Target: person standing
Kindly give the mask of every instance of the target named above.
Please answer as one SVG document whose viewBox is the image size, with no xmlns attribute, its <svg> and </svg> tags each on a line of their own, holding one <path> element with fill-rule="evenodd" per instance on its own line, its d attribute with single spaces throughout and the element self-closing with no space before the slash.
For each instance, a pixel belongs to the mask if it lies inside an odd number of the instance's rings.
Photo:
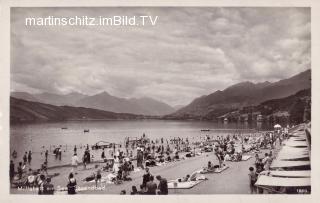
<svg viewBox="0 0 320 203">
<path fill-rule="evenodd" d="M 17 168 L 17 169 L 19 180 L 22 178 L 23 171 L 22 166 L 22 162 L 19 162 L 19 164 Z"/>
<path fill-rule="evenodd" d="M 44 187 L 45 181 L 45 177 L 42 173 L 40 176 L 40 179 L 38 183 L 38 193 L 39 195 L 43 195 L 44 193 Z"/>
<path fill-rule="evenodd" d="M 28 153 L 28 158 L 27 156 L 28 162 L 29 166 L 30 165 L 32 158 L 32 152 L 30 150 Z"/>
<path fill-rule="evenodd" d="M 255 172 L 253 167 L 250 167 L 249 170 L 249 175 L 248 173 L 249 178 L 250 190 L 251 194 L 252 194 L 256 193 L 256 189 L 255 184 L 257 180 L 257 176 L 256 172 Z"/>
<path fill-rule="evenodd" d="M 74 177 L 73 173 L 70 173 L 69 175 L 67 187 L 68 191 L 68 195 L 69 194 L 71 195 L 76 194 L 76 190 L 77 182 L 75 178 Z"/>
<path fill-rule="evenodd" d="M 84 169 L 86 169 L 87 157 L 87 156 L 86 152 L 85 152 L 82 158 L 82 162 L 83 162 Z"/>
<path fill-rule="evenodd" d="M 96 173 L 95 178 L 96 187 L 98 187 L 98 181 L 101 187 L 101 178 L 102 178 L 101 174 L 101 170 L 99 168 L 97 171 L 97 175 Z"/>
<path fill-rule="evenodd" d="M 60 145 L 60 148 L 58 150 L 58 155 L 60 161 L 62 157 L 62 150 Z"/>
<path fill-rule="evenodd" d="M 41 165 L 41 169 L 42 173 L 46 173 L 47 176 L 48 174 L 47 169 L 48 165 L 47 167 L 47 162 L 45 162 Z"/>
<path fill-rule="evenodd" d="M 263 165 L 264 163 L 264 170 L 267 170 L 265 171 L 269 170 L 271 162 L 271 158 L 270 158 L 268 153 L 265 153 L 265 156 L 263 160 L 262 161 Z"/>
<path fill-rule="evenodd" d="M 101 154 L 101 157 L 103 161 L 106 157 L 105 155 L 104 148 Z"/>
<path fill-rule="evenodd" d="M 152 176 L 150 176 L 149 180 L 146 184 L 147 192 L 148 195 L 156 195 L 157 185 L 154 181 L 154 177 Z"/>
<path fill-rule="evenodd" d="M 260 159 L 255 162 L 256 169 L 256 173 L 258 174 L 263 171 L 264 166 L 262 162 L 262 159 Z"/>
<path fill-rule="evenodd" d="M 15 160 L 17 157 L 17 152 L 14 150 L 12 153 L 12 156 Z"/>
<path fill-rule="evenodd" d="M 90 151 L 88 148 L 87 153 L 87 163 L 90 163 L 91 162 L 91 158 Z"/>
<path fill-rule="evenodd" d="M 10 177 L 10 181 L 11 183 L 13 179 L 15 174 L 15 166 L 12 160 L 10 162 L 10 169 L 9 173 Z"/>
<path fill-rule="evenodd" d="M 48 160 L 48 150 L 46 150 L 45 153 L 45 162 L 49 161 Z"/>
<path fill-rule="evenodd" d="M 43 194 L 46 195 L 53 195 L 54 193 L 54 186 L 51 182 L 51 178 L 49 176 L 46 180 L 46 181 L 43 186 Z"/>
<path fill-rule="evenodd" d="M 71 161 L 72 169 L 72 173 L 73 171 L 76 175 L 77 173 L 77 168 L 79 161 L 79 160 L 76 153 L 75 153 L 72 158 Z"/>
<path fill-rule="evenodd" d="M 152 176 L 149 170 L 150 169 L 146 167 L 145 170 L 145 174 L 143 176 L 143 182 L 142 183 L 143 187 L 146 187 L 147 182 L 149 182 L 151 176 Z"/>
<path fill-rule="evenodd" d="M 132 190 L 130 194 L 133 195 L 137 195 L 138 194 L 138 190 L 137 190 L 136 186 L 132 186 Z"/>
<path fill-rule="evenodd" d="M 25 165 L 27 162 L 27 153 L 26 151 L 23 157 L 23 161 Z"/>
<path fill-rule="evenodd" d="M 139 167 L 143 168 L 143 153 L 139 147 L 137 150 L 137 167 Z"/>
<path fill-rule="evenodd" d="M 159 181 L 158 188 L 159 192 L 157 193 L 160 195 L 168 195 L 168 186 L 167 181 L 164 177 L 163 179 L 159 174 L 157 177 L 156 175 L 156 179 Z"/>
<path fill-rule="evenodd" d="M 118 173 L 120 166 L 120 161 L 118 156 L 114 156 L 114 157 L 113 172 L 116 173 Z"/>
</svg>

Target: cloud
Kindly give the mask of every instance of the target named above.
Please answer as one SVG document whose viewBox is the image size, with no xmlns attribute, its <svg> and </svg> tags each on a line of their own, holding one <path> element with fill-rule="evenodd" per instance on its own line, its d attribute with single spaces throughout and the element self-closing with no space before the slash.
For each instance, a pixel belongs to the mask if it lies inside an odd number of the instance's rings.
<svg viewBox="0 0 320 203">
<path fill-rule="evenodd" d="M 249 80 L 254 82 L 273 81 L 288 77 L 311 67 L 310 52 L 311 43 L 310 30 L 310 9 L 306 8 L 13 8 L 11 20 L 11 71 L 12 89 L 18 91 L 66 93 L 75 91 L 91 95 L 104 91 L 119 97 L 152 97 L 173 105 L 190 103 L 194 98 L 225 88 L 235 83 Z M 137 16 L 144 15 L 159 16 L 156 26 L 135 27 L 125 26 L 64 26 L 28 27 L 24 26 L 25 17 L 42 17 L 53 16 L 57 17 L 84 16 L 92 17 L 120 15 Z"/>
</svg>

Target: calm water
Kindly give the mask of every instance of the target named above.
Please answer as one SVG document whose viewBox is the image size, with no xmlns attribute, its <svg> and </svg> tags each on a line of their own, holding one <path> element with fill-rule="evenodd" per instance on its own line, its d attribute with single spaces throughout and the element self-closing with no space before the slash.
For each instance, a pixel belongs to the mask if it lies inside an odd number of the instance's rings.
<svg viewBox="0 0 320 203">
<path fill-rule="evenodd" d="M 141 137 L 144 132 L 150 139 L 162 138 L 161 137 L 168 140 L 175 137 L 194 139 L 202 137 L 206 135 L 214 136 L 231 133 L 242 132 L 253 132 L 257 130 L 266 130 L 270 127 L 263 125 L 261 126 L 245 124 L 238 124 L 234 123 L 230 124 L 216 123 L 200 121 L 173 121 L 151 120 L 146 120 L 142 121 L 74 121 L 51 123 L 44 123 L 17 125 L 11 125 L 11 132 L 10 147 L 11 152 L 15 149 L 18 153 L 18 160 L 20 160 L 24 152 L 31 150 L 34 154 L 42 152 L 45 149 L 53 149 L 53 146 L 63 145 L 66 151 L 72 151 L 74 145 L 80 146 L 88 144 L 90 145 L 102 140 L 114 143 L 123 143 L 126 137 Z M 201 129 L 210 129 L 210 132 L 201 132 Z M 83 129 L 90 129 L 90 133 L 84 133 Z M 66 126 L 66 130 L 60 129 Z"/>
</svg>

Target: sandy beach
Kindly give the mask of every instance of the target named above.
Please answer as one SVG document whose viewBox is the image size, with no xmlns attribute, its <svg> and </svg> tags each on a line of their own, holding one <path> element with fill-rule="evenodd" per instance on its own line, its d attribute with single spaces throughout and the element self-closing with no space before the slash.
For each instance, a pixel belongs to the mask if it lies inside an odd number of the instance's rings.
<svg viewBox="0 0 320 203">
<path fill-rule="evenodd" d="M 248 168 L 254 165 L 254 153 L 247 153 L 247 155 L 251 155 L 253 157 L 247 161 L 235 162 L 228 161 L 224 163 L 230 167 L 228 169 L 220 173 L 204 174 L 208 179 L 190 189 L 169 189 L 169 194 L 246 194 L 250 193 L 248 177 Z M 168 180 L 171 180 L 181 178 L 198 170 L 207 165 L 209 160 L 215 164 L 219 163 L 213 152 L 208 153 L 203 153 L 198 156 L 184 159 L 180 161 L 170 162 L 161 166 L 150 167 L 151 174 L 155 176 L 160 175 Z M 121 184 L 117 185 L 113 184 L 106 184 L 102 183 L 102 190 L 91 190 L 79 191 L 78 194 L 119 194 L 121 190 L 126 190 L 127 194 L 131 192 L 131 188 L 134 184 L 138 188 L 142 181 L 143 170 L 135 171 L 130 173 L 131 181 L 125 181 Z M 67 183 L 67 177 L 71 170 L 71 167 L 56 167 L 58 168 L 49 169 L 47 174 L 61 173 L 57 176 L 52 178 L 53 185 L 57 188 L 65 187 Z M 95 182 L 89 183 L 81 180 L 89 176 L 96 171 L 95 165 L 103 165 L 101 164 L 89 164 L 86 170 L 84 170 L 82 165 L 78 166 L 78 173 L 76 176 L 78 187 L 90 187 L 95 186 Z M 36 191 L 14 189 L 10 189 L 12 194 L 36 194 Z M 102 172 L 102 177 L 105 176 L 111 172 Z M 264 153 L 263 149 L 259 154 L 261 158 Z M 59 192 L 56 194 L 66 194 L 66 192 Z M 233 184 L 224 184 L 228 182 Z M 100 185 L 98 182 L 98 188 Z"/>
</svg>

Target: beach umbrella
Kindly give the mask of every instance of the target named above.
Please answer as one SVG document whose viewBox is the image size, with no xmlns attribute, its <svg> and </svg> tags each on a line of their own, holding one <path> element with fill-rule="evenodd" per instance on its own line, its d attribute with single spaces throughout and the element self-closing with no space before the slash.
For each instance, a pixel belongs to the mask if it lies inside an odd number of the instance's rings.
<svg viewBox="0 0 320 203">
<path fill-rule="evenodd" d="M 275 127 L 273 128 L 281 128 L 281 125 L 277 124 L 273 126 Z"/>
</svg>

